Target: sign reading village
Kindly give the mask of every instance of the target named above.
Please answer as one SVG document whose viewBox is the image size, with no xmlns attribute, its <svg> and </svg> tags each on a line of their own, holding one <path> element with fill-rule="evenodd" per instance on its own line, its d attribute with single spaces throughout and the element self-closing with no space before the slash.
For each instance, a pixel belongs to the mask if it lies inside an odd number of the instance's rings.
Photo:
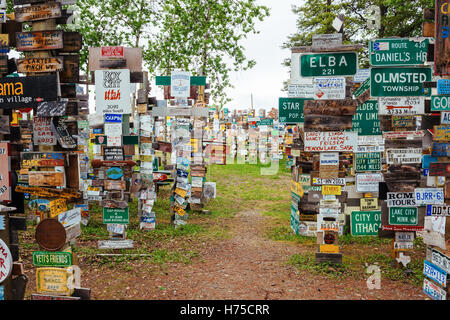
<svg viewBox="0 0 450 320">
<path fill-rule="evenodd" d="M 55 74 L 50 76 L 8 77 L 0 78 L 0 109 L 26 108 L 29 107 L 37 107 L 40 103 L 48 101 L 57 101 L 57 79 Z"/>
</svg>

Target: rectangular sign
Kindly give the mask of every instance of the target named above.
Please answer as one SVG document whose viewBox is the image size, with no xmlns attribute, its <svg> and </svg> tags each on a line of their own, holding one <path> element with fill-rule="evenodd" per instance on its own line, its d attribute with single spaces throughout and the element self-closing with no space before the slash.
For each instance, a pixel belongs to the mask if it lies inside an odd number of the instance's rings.
<svg viewBox="0 0 450 320">
<path fill-rule="evenodd" d="M 441 124 L 444 124 L 449 125 L 450 123 L 450 112 L 444 112 L 446 111 L 442 112 L 441 113 Z"/>
<path fill-rule="evenodd" d="M 447 274 L 450 273 L 450 257 L 449 257 L 443 253 L 436 249 L 431 247 L 427 247 L 427 255 L 426 259 L 428 260 L 432 263 L 446 272 Z"/>
<path fill-rule="evenodd" d="M 36 115 L 33 119 L 33 143 L 36 145 L 48 145 L 53 146 L 57 144 L 56 136 L 52 129 L 51 122 L 51 118 L 37 117 Z"/>
<path fill-rule="evenodd" d="M 124 58 L 124 47 L 122 46 L 103 46 L 105 47 L 101 47 L 101 57 L 106 58 Z"/>
<path fill-rule="evenodd" d="M 430 163 L 429 170 L 429 176 L 439 176 L 450 177 L 450 163 Z"/>
<path fill-rule="evenodd" d="M 381 135 L 381 131 L 380 126 L 378 100 L 368 100 L 357 107 L 356 113 L 352 119 L 352 131 L 357 132 L 359 136 L 372 135 Z"/>
<path fill-rule="evenodd" d="M 323 166 L 334 166 L 339 165 L 339 153 L 337 152 L 324 152 L 320 153 L 320 165 Z"/>
<path fill-rule="evenodd" d="M 444 205 L 427 205 L 427 209 L 426 214 L 428 216 L 450 216 L 450 206 Z"/>
<path fill-rule="evenodd" d="M 397 225 L 414 226 L 418 225 L 418 208 L 414 207 L 389 207 L 389 225 Z"/>
<path fill-rule="evenodd" d="M 78 207 L 70 210 L 66 210 L 66 211 L 59 214 L 57 218 L 60 223 L 66 228 L 80 223 L 82 214 L 81 213 L 81 209 L 82 208 Z"/>
<path fill-rule="evenodd" d="M 413 192 L 405 193 L 400 193 L 388 192 L 387 195 L 387 206 L 390 207 L 411 207 L 416 206 L 415 197 L 414 193 Z"/>
<path fill-rule="evenodd" d="M 95 70 L 96 103 L 97 113 L 104 114 L 130 114 L 131 110 L 130 95 L 131 91 L 130 80 L 130 69 L 117 69 L 115 70 Z"/>
<path fill-rule="evenodd" d="M 450 155 L 450 143 L 440 143 L 434 142 L 436 143 L 432 143 L 432 154 L 430 154 L 434 157 L 449 157 Z"/>
<path fill-rule="evenodd" d="M 356 191 L 362 193 L 367 193 L 371 192 L 378 193 L 379 191 L 379 183 L 383 181 L 383 175 L 380 173 L 359 173 L 361 174 L 356 174 Z"/>
<path fill-rule="evenodd" d="M 437 82 L 437 91 L 438 95 L 450 95 L 450 80 L 448 79 L 438 79 Z"/>
<path fill-rule="evenodd" d="M 381 211 L 353 211 L 351 214 L 351 234 L 355 236 L 378 236 L 378 231 L 381 226 Z"/>
<path fill-rule="evenodd" d="M 414 193 L 415 195 L 415 200 L 417 205 L 422 206 L 420 205 L 435 204 L 443 204 L 444 202 L 444 196 L 443 189 L 441 188 L 416 188 Z"/>
<path fill-rule="evenodd" d="M 346 182 L 345 183 L 345 178 L 336 178 L 328 179 L 316 178 L 312 178 L 312 185 L 336 185 L 345 186 Z"/>
<path fill-rule="evenodd" d="M 431 81 L 431 75 L 432 73 L 431 68 L 371 68 L 371 97 L 384 97 L 415 96 L 424 96 L 424 90 L 423 83 Z"/>
<path fill-rule="evenodd" d="M 414 232 L 395 232 L 395 242 L 399 243 L 402 242 L 407 242 L 407 243 L 415 241 L 414 240 Z"/>
<path fill-rule="evenodd" d="M 422 161 L 422 148 L 406 148 L 404 149 L 386 149 L 386 163 L 389 164 L 420 164 Z"/>
<path fill-rule="evenodd" d="M 378 99 L 379 103 L 379 115 L 416 115 L 425 113 L 425 97 L 382 97 Z"/>
<path fill-rule="evenodd" d="M 305 99 L 301 98 L 279 98 L 279 123 L 303 123 L 304 121 L 303 108 Z"/>
<path fill-rule="evenodd" d="M 18 59 L 16 63 L 17 65 L 17 71 L 20 73 L 37 73 L 52 72 L 63 71 L 63 59 L 59 57 L 49 57 L 45 58 L 33 57 Z"/>
<path fill-rule="evenodd" d="M 72 266 L 72 253 L 68 252 L 57 252 L 37 251 L 33 251 L 32 254 L 33 265 L 36 267 L 68 267 Z"/>
<path fill-rule="evenodd" d="M 360 210 L 363 211 L 369 211 L 378 210 L 378 198 L 361 198 L 360 201 Z"/>
<path fill-rule="evenodd" d="M 427 60 L 427 51 L 430 40 L 427 38 L 397 38 L 393 39 L 380 39 L 370 40 L 369 47 L 370 64 L 373 66 L 404 66 L 423 65 Z"/>
<path fill-rule="evenodd" d="M 17 7 L 14 9 L 15 13 L 15 21 L 19 22 L 23 22 L 43 20 L 58 18 L 62 16 L 62 11 L 61 4 L 57 2 L 52 3 L 38 4 L 29 6 Z"/>
<path fill-rule="evenodd" d="M 16 46 L 18 51 L 29 51 L 52 50 L 63 49 L 64 46 L 63 37 L 64 32 L 60 30 L 54 30 L 52 31 L 41 31 L 19 32 L 16 33 Z"/>
<path fill-rule="evenodd" d="M 435 38 L 434 58 L 435 70 L 435 75 L 439 75 L 442 76 L 446 75 L 450 75 L 449 61 L 447 53 L 449 49 L 450 45 L 449 40 L 449 31 L 448 27 L 449 15 L 449 4 L 448 0 L 435 0 L 435 32 L 434 36 Z"/>
<path fill-rule="evenodd" d="M 450 107 L 449 102 L 450 96 L 446 96 L 432 95 L 431 98 L 431 111 L 450 111 Z"/>
<path fill-rule="evenodd" d="M 305 146 L 304 148 L 305 152 L 321 152 L 325 151 L 348 152 L 353 152 L 356 148 L 358 140 L 358 134 L 354 132 L 305 132 L 304 136 L 305 138 Z"/>
<path fill-rule="evenodd" d="M 300 73 L 302 77 L 316 77 L 339 76 L 354 76 L 357 72 L 358 61 L 356 52 L 343 52 L 341 53 L 320 53 L 302 54 L 300 57 Z"/>
<path fill-rule="evenodd" d="M 446 300 L 446 291 L 426 278 L 424 278 L 423 292 L 430 297 L 435 300 Z"/>
<path fill-rule="evenodd" d="M 103 208 L 103 223 L 106 224 L 129 224 L 129 208 L 122 209 L 118 208 Z"/>
<path fill-rule="evenodd" d="M 447 272 L 429 262 L 429 261 L 425 260 L 424 263 L 424 269 L 423 271 L 424 275 L 433 280 L 445 288 L 447 284 Z"/>
<path fill-rule="evenodd" d="M 310 99 L 314 99 L 315 93 L 316 92 L 314 84 L 301 83 L 299 84 L 290 84 L 288 87 L 288 97 L 291 98 L 299 98 Z"/>
<path fill-rule="evenodd" d="M 331 185 L 323 185 L 322 188 L 322 194 L 325 195 L 341 195 L 342 191 L 341 190 L 341 186 Z"/>
<path fill-rule="evenodd" d="M 450 141 L 450 126 L 445 125 L 442 125 L 438 126 L 434 126 L 434 133 L 433 140 L 438 141 Z"/>
<path fill-rule="evenodd" d="M 381 152 L 368 152 L 366 153 L 355 153 L 355 171 L 357 172 L 374 171 L 381 171 Z"/>
<path fill-rule="evenodd" d="M 316 100 L 342 100 L 346 98 L 346 81 L 345 77 L 332 77 L 334 78 L 327 77 L 322 78 L 314 78 L 314 94 L 313 98 Z"/>
<path fill-rule="evenodd" d="M 67 206 L 66 199 L 61 198 L 59 199 L 51 200 L 49 203 L 50 213 L 50 217 L 52 218 L 57 216 L 61 213 L 65 211 L 67 211 Z"/>
</svg>

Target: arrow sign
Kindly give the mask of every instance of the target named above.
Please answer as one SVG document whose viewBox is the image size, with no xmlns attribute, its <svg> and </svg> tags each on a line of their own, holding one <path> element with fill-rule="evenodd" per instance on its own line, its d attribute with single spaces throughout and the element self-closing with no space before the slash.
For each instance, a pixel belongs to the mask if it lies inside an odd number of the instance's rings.
<svg viewBox="0 0 450 320">
<path fill-rule="evenodd" d="M 386 108 L 387 110 L 400 109 L 411 109 L 409 110 L 413 109 L 413 106 L 387 106 Z"/>
<path fill-rule="evenodd" d="M 378 106 L 380 115 L 417 115 L 424 114 L 425 110 L 425 97 L 383 97 L 378 100 L 379 104 Z"/>
</svg>

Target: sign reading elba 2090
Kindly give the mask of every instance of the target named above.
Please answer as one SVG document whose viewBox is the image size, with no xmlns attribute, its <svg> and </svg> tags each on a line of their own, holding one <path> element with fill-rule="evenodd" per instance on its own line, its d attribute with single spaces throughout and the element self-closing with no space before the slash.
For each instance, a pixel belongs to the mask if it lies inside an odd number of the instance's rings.
<svg viewBox="0 0 450 320">
<path fill-rule="evenodd" d="M 431 68 L 415 68 L 411 67 L 403 68 L 391 68 L 387 67 L 383 68 L 371 68 L 371 97 L 388 97 L 411 96 L 424 96 L 426 95 L 424 91 L 423 83 L 431 81 L 432 72 Z"/>
</svg>

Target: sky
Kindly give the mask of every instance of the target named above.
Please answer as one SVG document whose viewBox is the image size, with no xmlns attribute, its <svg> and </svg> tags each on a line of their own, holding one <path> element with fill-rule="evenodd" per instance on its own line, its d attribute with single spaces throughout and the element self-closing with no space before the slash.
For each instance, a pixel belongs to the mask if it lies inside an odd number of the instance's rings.
<svg viewBox="0 0 450 320">
<path fill-rule="evenodd" d="M 257 23 L 257 30 L 261 30 L 259 34 L 252 34 L 242 43 L 246 50 L 246 56 L 256 61 L 256 66 L 250 70 L 234 73 L 230 77 L 235 88 L 227 90 L 227 92 L 232 101 L 226 105 L 230 110 L 239 109 L 249 109 L 251 105 L 251 94 L 253 94 L 253 105 L 256 110 L 261 109 L 269 110 L 273 107 L 278 108 L 278 98 L 287 96 L 287 92 L 282 92 L 283 82 L 290 78 L 289 69 L 281 65 L 283 61 L 291 56 L 290 50 L 286 49 L 281 49 L 282 44 L 286 41 L 288 36 L 296 31 L 296 16 L 292 13 L 291 8 L 292 4 L 300 5 L 302 1 L 296 0 L 259 0 L 258 4 L 266 6 L 270 8 L 270 16 L 263 21 Z"/>
</svg>

